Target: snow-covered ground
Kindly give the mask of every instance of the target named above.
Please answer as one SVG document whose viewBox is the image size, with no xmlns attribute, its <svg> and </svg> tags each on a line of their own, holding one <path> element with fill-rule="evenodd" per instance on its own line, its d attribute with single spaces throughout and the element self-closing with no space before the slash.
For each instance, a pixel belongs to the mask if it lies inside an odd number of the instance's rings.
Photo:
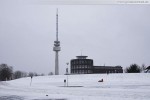
<svg viewBox="0 0 150 100">
<path fill-rule="evenodd" d="M 94 74 L 74 75 L 68 75 L 68 79 L 68 83 L 69 87 L 64 87 L 64 81 L 67 77 L 66 75 L 60 75 L 54 76 L 56 75 L 50 76 L 45 76 L 33 77 L 32 83 L 30 87 L 30 83 L 31 79 L 30 77 L 4 82 L 0 82 L 0 100 L 150 100 L 150 74 L 148 73 L 140 73 L 138 74 L 108 74 L 110 75 L 104 74 Z M 105 82 L 98 82 L 98 80 L 102 79 L 103 77 L 104 81 Z"/>
</svg>

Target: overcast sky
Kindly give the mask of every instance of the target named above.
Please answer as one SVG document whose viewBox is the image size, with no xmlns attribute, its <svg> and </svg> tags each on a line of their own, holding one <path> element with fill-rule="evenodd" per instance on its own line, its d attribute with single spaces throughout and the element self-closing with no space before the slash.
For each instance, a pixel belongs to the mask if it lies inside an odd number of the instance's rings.
<svg viewBox="0 0 150 100">
<path fill-rule="evenodd" d="M 66 63 L 80 55 L 82 49 L 82 55 L 86 55 L 90 59 L 94 59 L 94 65 L 104 65 L 113 66 L 120 65 L 125 68 L 126 67 L 133 63 L 139 64 L 140 65 L 144 64 L 149 67 L 150 63 L 150 12 L 150 5 L 58 5 L 52 5 L 36 3 L 28 4 L 24 4 L 21 2 L 13 1 L 9 1 L 1 0 L 0 3 L 0 64 L 5 63 L 11 66 L 13 66 L 14 70 L 20 70 L 28 72 L 47 73 L 54 71 L 55 54 L 53 50 L 53 45 L 56 38 L 56 8 L 60 9 L 59 10 L 59 39 L 61 43 L 61 51 L 59 52 L 60 62 L 60 72 L 61 74 L 65 73 Z"/>
</svg>

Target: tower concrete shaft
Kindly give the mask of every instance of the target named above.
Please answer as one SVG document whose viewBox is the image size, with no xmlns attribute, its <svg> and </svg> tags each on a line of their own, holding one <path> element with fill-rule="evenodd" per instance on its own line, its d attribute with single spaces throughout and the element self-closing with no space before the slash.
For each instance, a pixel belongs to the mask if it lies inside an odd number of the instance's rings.
<svg viewBox="0 0 150 100">
<path fill-rule="evenodd" d="M 60 45 L 60 41 L 58 39 L 58 11 L 57 9 L 56 18 L 56 41 L 54 41 L 54 44 L 53 51 L 55 51 L 55 75 L 59 75 L 59 56 L 58 52 L 61 50 Z"/>
<path fill-rule="evenodd" d="M 59 75 L 59 60 L 58 57 L 59 59 L 58 51 L 56 51 L 55 56 L 55 75 Z"/>
</svg>

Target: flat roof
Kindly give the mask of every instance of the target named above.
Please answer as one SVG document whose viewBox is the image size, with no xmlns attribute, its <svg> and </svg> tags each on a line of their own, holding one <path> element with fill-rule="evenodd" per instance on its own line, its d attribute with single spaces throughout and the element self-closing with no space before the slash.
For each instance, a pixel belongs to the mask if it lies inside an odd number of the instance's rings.
<svg viewBox="0 0 150 100">
<path fill-rule="evenodd" d="M 89 56 L 75 56 L 79 59 L 85 59 Z"/>
</svg>

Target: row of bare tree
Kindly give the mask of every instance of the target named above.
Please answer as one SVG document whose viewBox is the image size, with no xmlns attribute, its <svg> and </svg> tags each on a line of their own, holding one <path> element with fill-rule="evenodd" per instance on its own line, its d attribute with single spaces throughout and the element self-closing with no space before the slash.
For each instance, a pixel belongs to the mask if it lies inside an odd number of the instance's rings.
<svg viewBox="0 0 150 100">
<path fill-rule="evenodd" d="M 6 64 L 0 64 L 0 81 L 4 81 L 16 79 L 24 77 L 38 76 L 44 76 L 44 74 L 38 74 L 35 72 L 29 72 L 29 73 L 21 71 L 13 71 L 13 67 L 9 66 Z M 51 74 L 52 76 L 52 73 Z"/>
</svg>

